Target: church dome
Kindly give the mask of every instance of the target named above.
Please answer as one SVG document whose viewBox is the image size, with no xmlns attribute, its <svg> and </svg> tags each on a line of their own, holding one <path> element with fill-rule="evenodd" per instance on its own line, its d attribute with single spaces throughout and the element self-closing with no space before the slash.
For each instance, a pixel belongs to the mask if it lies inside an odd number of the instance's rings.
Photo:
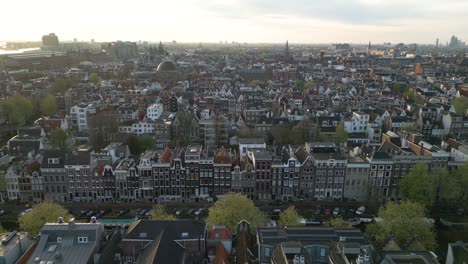
<svg viewBox="0 0 468 264">
<path fill-rule="evenodd" d="M 162 61 L 158 66 L 156 71 L 159 72 L 172 72 L 177 70 L 176 65 L 171 61 Z"/>
</svg>

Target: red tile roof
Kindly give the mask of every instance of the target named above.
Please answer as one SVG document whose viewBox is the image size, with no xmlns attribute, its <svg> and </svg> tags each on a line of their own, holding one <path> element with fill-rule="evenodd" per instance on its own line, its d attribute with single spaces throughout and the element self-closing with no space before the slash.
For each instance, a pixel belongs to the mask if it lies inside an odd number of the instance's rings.
<svg viewBox="0 0 468 264">
<path fill-rule="evenodd" d="M 160 162 L 166 162 L 166 163 L 171 161 L 172 153 L 172 152 L 169 147 L 166 147 L 163 152 L 160 158 Z"/>
<path fill-rule="evenodd" d="M 229 264 L 230 262 L 230 258 L 229 254 L 222 243 L 220 242 L 219 242 L 216 247 L 216 255 L 212 263 L 215 264 Z"/>
</svg>

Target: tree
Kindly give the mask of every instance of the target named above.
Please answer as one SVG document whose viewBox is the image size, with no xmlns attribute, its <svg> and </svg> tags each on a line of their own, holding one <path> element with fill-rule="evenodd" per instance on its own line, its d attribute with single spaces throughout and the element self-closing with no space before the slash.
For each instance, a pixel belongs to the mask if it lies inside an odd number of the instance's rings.
<svg viewBox="0 0 468 264">
<path fill-rule="evenodd" d="M 282 227 L 289 226 L 299 226 L 304 225 L 300 223 L 301 218 L 302 218 L 297 212 L 294 206 L 290 206 L 279 215 L 278 224 L 278 225 Z"/>
<path fill-rule="evenodd" d="M 466 204 L 467 204 L 468 200 L 468 162 L 465 162 L 463 165 L 457 168 L 453 175 L 457 182 L 460 186 L 461 190 L 461 197 L 458 199 L 460 200 Z"/>
<path fill-rule="evenodd" d="M 278 126 L 273 127 L 271 132 L 274 138 L 274 143 L 277 144 L 281 145 L 282 144 L 288 144 L 290 139 L 291 138 L 289 138 L 292 127 L 292 124 L 286 123 L 288 124 L 282 124 Z"/>
<path fill-rule="evenodd" d="M 68 221 L 68 219 L 72 217 L 65 208 L 58 204 L 53 202 L 48 201 L 44 201 L 33 206 L 32 211 L 20 216 L 18 220 L 20 228 L 28 233 L 29 237 L 34 237 L 38 235 L 43 225 L 48 222 L 56 222 L 59 217 L 63 217 L 64 221 Z"/>
<path fill-rule="evenodd" d="M 302 80 L 296 80 L 295 83 L 298 88 L 303 92 L 304 92 L 305 88 L 305 82 Z"/>
<path fill-rule="evenodd" d="M 40 110 L 44 115 L 49 116 L 55 114 L 57 110 L 57 105 L 55 96 L 51 95 L 52 94 L 47 94 L 40 102 Z"/>
<path fill-rule="evenodd" d="M 400 191 L 407 199 L 411 200 L 428 207 L 433 205 L 435 201 L 436 195 L 436 184 L 435 177 L 429 174 L 427 164 L 423 163 L 417 163 L 414 167 L 400 182 Z"/>
<path fill-rule="evenodd" d="M 67 143 L 69 136 L 69 134 L 64 130 L 60 128 L 55 128 L 57 129 L 54 129 L 50 137 L 50 143 L 53 148 L 61 150 L 65 150 L 66 149 L 68 145 Z"/>
<path fill-rule="evenodd" d="M 99 150 L 105 147 L 114 140 L 115 136 L 118 131 L 118 123 L 115 117 L 115 114 L 110 111 L 102 111 L 92 116 L 90 120 L 90 127 L 91 127 L 90 131 L 91 141 L 95 149 L 95 150 Z"/>
<path fill-rule="evenodd" d="M 250 85 L 254 87 L 259 86 L 261 86 L 264 82 L 260 80 L 255 80 L 251 81 Z"/>
<path fill-rule="evenodd" d="M 143 152 L 150 149 L 154 147 L 155 143 L 155 141 L 153 137 L 149 135 L 145 135 L 138 137 L 139 144 L 140 146 L 141 152 Z"/>
<path fill-rule="evenodd" d="M 7 232 L 0 223 L 0 234 Z"/>
<path fill-rule="evenodd" d="M 378 216 L 380 220 L 369 225 L 367 230 L 370 236 L 378 246 L 382 247 L 391 235 L 400 248 L 405 249 L 414 238 L 421 243 L 427 250 L 433 250 L 436 246 L 436 240 L 434 231 L 431 224 L 425 221 L 424 206 L 411 201 L 404 201 L 400 203 L 389 202 L 379 209 Z"/>
<path fill-rule="evenodd" d="M 246 220 L 250 225 L 254 229 L 266 223 L 266 217 L 254 204 L 247 196 L 237 193 L 227 193 L 214 204 L 208 211 L 208 216 L 206 220 L 209 225 L 223 225 L 236 232 L 238 223 L 242 220 Z"/>
<path fill-rule="evenodd" d="M 345 228 L 349 228 L 353 226 L 348 222 L 344 220 L 344 219 L 340 217 L 335 217 L 337 218 L 332 218 L 329 223 L 330 226 L 332 227 Z"/>
<path fill-rule="evenodd" d="M 306 89 L 310 89 L 315 87 L 316 85 L 316 83 L 312 81 L 307 81 L 309 82 L 306 82 L 304 86 L 305 86 Z"/>
<path fill-rule="evenodd" d="M 80 82 L 80 79 L 77 77 L 72 77 L 70 78 L 60 78 L 55 80 L 52 92 L 55 94 L 56 93 L 63 93 L 72 87 Z"/>
<path fill-rule="evenodd" d="M 160 204 L 157 204 L 153 206 L 151 214 L 151 220 L 162 220 L 160 221 L 167 220 L 174 220 L 176 219 L 174 215 L 170 214 L 168 214 L 164 205 Z"/>
<path fill-rule="evenodd" d="M 95 84 L 96 85 L 100 83 L 101 81 L 101 80 L 97 73 L 91 73 L 89 76 L 89 80 Z"/>
<path fill-rule="evenodd" d="M 468 105 L 468 97 L 462 96 L 452 100 L 452 105 L 454 106 L 456 113 L 461 114 L 463 114 L 462 115 L 467 113 Z"/>
<path fill-rule="evenodd" d="M 130 135 L 127 139 L 126 143 L 127 143 L 128 146 L 131 153 L 135 155 L 140 154 L 142 151 L 140 147 L 139 141 L 137 136 L 133 135 Z"/>
<path fill-rule="evenodd" d="M 436 170 L 431 174 L 437 179 L 438 183 L 437 185 L 439 190 L 438 193 L 439 202 L 443 202 L 445 204 L 452 204 L 456 202 L 462 197 L 463 193 L 463 185 L 460 178 L 458 172 L 459 168 L 455 173 L 449 173 L 445 167 L 444 169 L 440 169 Z"/>
<path fill-rule="evenodd" d="M 290 143 L 295 144 L 303 144 L 308 141 L 316 135 L 316 127 L 314 127 L 314 122 L 310 119 L 306 117 L 302 120 L 295 126 L 293 128 L 290 133 L 289 137 L 290 139 Z"/>
<path fill-rule="evenodd" d="M 346 132 L 344 128 L 344 124 L 342 123 L 340 123 L 336 128 L 335 132 L 334 141 L 337 145 L 339 145 L 347 141 L 348 137 L 348 133 Z"/>
<path fill-rule="evenodd" d="M 246 125 L 241 125 L 238 130 L 237 132 L 237 136 L 240 138 L 261 138 L 262 136 L 261 132 L 254 128 L 251 128 Z"/>
<path fill-rule="evenodd" d="M 20 94 L 16 94 L 16 95 L 7 99 L 3 101 L 0 105 L 3 115 L 8 121 L 11 125 L 23 125 L 32 117 L 33 113 L 33 105 L 29 99 Z"/>
</svg>

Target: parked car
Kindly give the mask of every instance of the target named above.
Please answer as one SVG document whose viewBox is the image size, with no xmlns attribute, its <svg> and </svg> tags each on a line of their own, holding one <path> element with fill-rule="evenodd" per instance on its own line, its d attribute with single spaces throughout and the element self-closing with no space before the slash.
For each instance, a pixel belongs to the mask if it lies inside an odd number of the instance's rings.
<svg viewBox="0 0 468 264">
<path fill-rule="evenodd" d="M 93 210 L 89 210 L 86 214 L 86 216 L 91 216 L 95 213 L 94 212 Z"/>
<path fill-rule="evenodd" d="M 123 209 L 119 211 L 119 216 L 125 215 L 125 214 L 129 213 L 130 210 L 128 209 Z"/>
<path fill-rule="evenodd" d="M 465 211 L 464 208 L 458 208 L 457 211 L 457 215 L 463 215 Z"/>
<path fill-rule="evenodd" d="M 0 216 L 1 216 L 6 214 L 10 212 L 6 210 L 5 210 L 0 210 Z"/>
<path fill-rule="evenodd" d="M 353 226 L 359 225 L 361 222 L 362 221 L 358 218 L 351 218 L 353 219 L 348 219 L 347 222 Z"/>
<path fill-rule="evenodd" d="M 200 208 L 193 213 L 198 216 L 198 215 L 202 214 L 202 213 L 204 210 L 204 208 Z"/>
<path fill-rule="evenodd" d="M 273 215 L 277 215 L 281 214 L 281 209 L 274 209 L 272 213 Z"/>
<path fill-rule="evenodd" d="M 328 208 L 324 210 L 324 214 L 326 215 L 330 215 L 332 210 L 329 208 Z"/>
<path fill-rule="evenodd" d="M 191 208 L 193 209 L 189 209 L 188 212 L 189 215 L 193 214 L 195 211 L 195 209 Z"/>
<path fill-rule="evenodd" d="M 267 223 L 267 227 L 277 227 L 277 222 L 275 220 L 271 220 L 269 221 L 271 222 Z"/>
<path fill-rule="evenodd" d="M 177 216 L 181 215 L 181 214 L 183 211 L 183 209 L 180 209 L 175 211 L 175 215 Z"/>
<path fill-rule="evenodd" d="M 321 212 L 321 208 L 318 206 L 314 209 L 313 214 L 316 215 L 320 215 Z"/>
<path fill-rule="evenodd" d="M 84 209 L 80 211 L 80 216 L 86 216 L 89 211 L 92 211 L 89 209 Z"/>
<path fill-rule="evenodd" d="M 340 214 L 341 210 L 339 207 L 335 207 L 337 208 L 334 208 L 332 213 L 334 217 L 335 216 L 336 217 Z"/>
<path fill-rule="evenodd" d="M 358 215 L 362 215 L 365 211 L 366 208 L 364 206 L 360 206 L 356 211 L 355 213 Z"/>
</svg>

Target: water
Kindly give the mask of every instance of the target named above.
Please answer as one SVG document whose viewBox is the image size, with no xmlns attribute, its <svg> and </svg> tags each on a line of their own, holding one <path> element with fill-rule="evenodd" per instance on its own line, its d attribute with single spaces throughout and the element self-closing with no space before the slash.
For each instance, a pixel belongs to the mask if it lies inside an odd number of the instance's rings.
<svg viewBox="0 0 468 264">
<path fill-rule="evenodd" d="M 0 49 L 0 55 L 13 54 L 19 54 L 27 52 L 36 51 L 41 49 L 39 48 L 25 48 L 27 49 L 10 50 L 8 50 Z"/>
</svg>

